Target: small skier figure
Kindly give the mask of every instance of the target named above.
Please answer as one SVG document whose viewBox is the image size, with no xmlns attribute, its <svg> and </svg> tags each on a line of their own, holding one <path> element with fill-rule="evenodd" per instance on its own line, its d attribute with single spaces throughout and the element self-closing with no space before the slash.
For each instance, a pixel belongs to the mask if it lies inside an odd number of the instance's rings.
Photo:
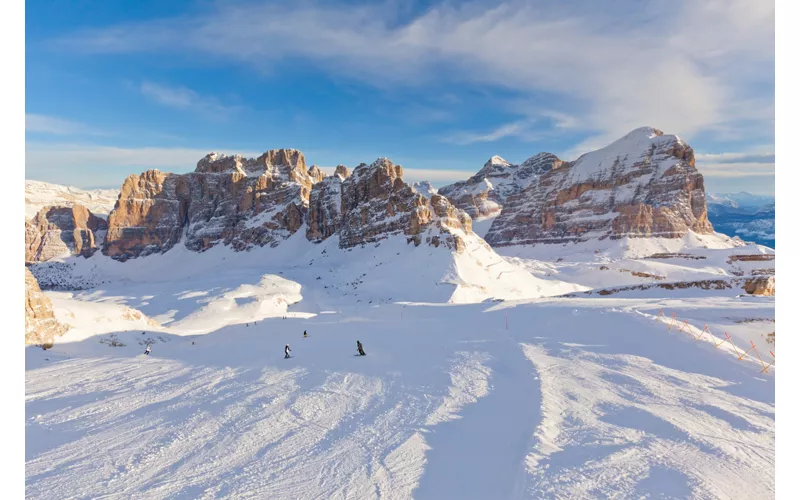
<svg viewBox="0 0 800 500">
<path fill-rule="evenodd" d="M 363 348 L 362 343 L 361 345 L 360 341 L 357 341 L 357 347 L 359 354 L 359 355 L 363 356 L 366 355 Z"/>
<path fill-rule="evenodd" d="M 307 331 L 304 331 L 303 336 L 305 338 L 309 337 L 308 336 Z"/>
<path fill-rule="evenodd" d="M 148 344 L 146 349 L 144 353 L 145 355 L 149 355 L 151 351 L 151 345 Z"/>
<path fill-rule="evenodd" d="M 285 350 L 285 359 L 290 358 L 290 354 L 291 350 L 288 344 L 286 344 L 285 347 L 284 352 Z"/>
</svg>

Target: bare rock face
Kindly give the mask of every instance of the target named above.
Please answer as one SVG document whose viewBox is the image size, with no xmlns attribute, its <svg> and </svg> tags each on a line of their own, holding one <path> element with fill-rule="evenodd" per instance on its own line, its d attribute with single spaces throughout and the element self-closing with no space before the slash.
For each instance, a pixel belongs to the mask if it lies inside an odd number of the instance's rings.
<svg viewBox="0 0 800 500">
<path fill-rule="evenodd" d="M 338 175 L 342 177 L 344 179 L 348 178 L 351 174 L 350 170 L 345 166 L 343 165 L 338 165 L 335 170 L 334 175 Z"/>
<path fill-rule="evenodd" d="M 553 168 L 543 173 L 525 189 L 508 197 L 501 213 L 493 223 L 485 239 L 490 245 L 497 246 L 585 241 L 591 238 L 652 237 L 678 238 L 690 231 L 709 235 L 713 229 L 707 217 L 703 176 L 695 169 L 693 150 L 675 135 L 665 135 L 657 129 L 645 127 L 633 131 L 607 147 L 584 155 L 574 162 L 553 164 Z"/>
<path fill-rule="evenodd" d="M 255 246 L 276 246 L 293 234 L 306 224 L 306 238 L 318 243 L 338 233 L 340 247 L 345 248 L 379 241 L 392 235 L 405 234 L 417 246 L 423 241 L 435 245 L 444 244 L 457 249 L 464 246 L 455 235 L 455 229 L 466 232 L 471 231 L 471 220 L 468 215 L 452 206 L 445 197 L 433 195 L 428 198 L 416 192 L 402 180 L 402 168 L 386 159 L 380 159 L 371 165 L 361 164 L 352 173 L 340 164 L 333 176 L 326 177 L 317 166 L 306 170 L 303 154 L 295 150 L 272 150 L 255 159 L 209 154 L 198 162 L 195 172 L 183 175 L 167 174 L 154 170 L 126 178 L 116 207 L 109 217 L 109 228 L 103 250 L 105 254 L 120 260 L 167 251 L 180 241 L 190 250 L 202 251 L 221 243 L 237 251 L 247 250 Z"/>
<path fill-rule="evenodd" d="M 245 159 L 240 156 L 228 156 L 211 153 L 199 161 L 195 172 L 181 175 L 168 174 L 153 170 L 126 179 L 118 202 L 109 218 L 109 229 L 104 247 L 104 254 L 120 260 L 168 251 L 183 237 L 185 246 L 190 250 L 202 251 L 221 243 L 229 245 L 235 250 L 246 250 L 254 246 L 277 245 L 298 230 L 303 224 L 313 180 L 307 171 L 303 154 L 297 150 L 281 149 L 268 151 L 256 159 Z"/>
<path fill-rule="evenodd" d="M 41 292 L 37 280 L 26 267 L 25 272 L 25 327 L 25 345 L 37 345 L 52 344 L 55 337 L 63 335 L 69 328 L 59 323 L 55 318 L 50 300 Z"/>
<path fill-rule="evenodd" d="M 314 184 L 310 196 L 308 217 L 307 238 L 311 241 L 317 243 L 326 239 L 338 231 L 342 220 L 342 184 L 345 179 L 337 167 L 337 173 L 330 177 L 326 177 L 320 182 Z"/>
<path fill-rule="evenodd" d="M 70 255 L 91 256 L 97 249 L 107 227 L 106 221 L 94 215 L 85 207 L 76 203 L 71 206 L 58 206 L 44 207 L 30 220 L 26 221 L 25 242 L 26 251 L 25 256 L 26 262 L 42 262 L 58 256 Z"/>
<path fill-rule="evenodd" d="M 403 234 L 417 246 L 423 241 L 436 246 L 442 244 L 459 251 L 465 247 L 462 240 L 449 229 L 471 232 L 471 218 L 451 205 L 445 197 L 435 195 L 430 199 L 416 192 L 402 180 L 402 167 L 394 164 L 386 158 L 382 158 L 370 165 L 361 164 L 353 172 L 351 176 L 342 182 L 341 207 L 342 220 L 339 230 L 339 247 L 346 248 L 379 241 L 393 235 Z"/>
<path fill-rule="evenodd" d="M 745 283 L 745 291 L 749 294 L 763 296 L 775 296 L 775 276 L 759 276 L 759 277 L 748 279 Z"/>
<path fill-rule="evenodd" d="M 309 169 L 307 173 L 314 183 L 321 182 L 326 176 L 324 172 L 316 165 L 312 165 Z"/>
<path fill-rule="evenodd" d="M 108 230 L 103 247 L 104 254 L 123 261 L 131 257 L 145 256 L 154 253 L 163 252 L 173 247 L 180 239 L 187 217 L 189 201 L 189 183 L 187 177 L 153 170 L 149 170 L 139 175 L 130 175 L 124 182 L 117 202 L 108 219 Z"/>
<path fill-rule="evenodd" d="M 511 164 L 499 156 L 495 156 L 485 163 L 482 169 L 474 177 L 440 188 L 437 193 L 447 197 L 456 207 L 465 211 L 473 218 L 485 217 L 495 215 L 499 213 L 508 197 L 518 193 L 527 187 L 545 173 L 560 166 L 562 162 L 556 156 L 549 153 L 541 153 L 518 165 Z"/>
</svg>

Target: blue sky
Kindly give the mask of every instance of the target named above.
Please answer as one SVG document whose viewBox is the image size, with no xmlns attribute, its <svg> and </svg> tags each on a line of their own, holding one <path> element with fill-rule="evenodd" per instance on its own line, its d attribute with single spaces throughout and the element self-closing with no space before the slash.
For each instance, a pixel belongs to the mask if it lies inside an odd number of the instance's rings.
<svg viewBox="0 0 800 500">
<path fill-rule="evenodd" d="M 551 151 L 566 160 L 605 145 L 634 128 L 649 125 L 684 138 L 694 148 L 709 191 L 774 193 L 774 6 L 771 2 L 705 1 L 439 2 L 396 1 L 359 3 L 332 0 L 280 2 L 193 1 L 26 1 L 26 177 L 82 187 L 118 187 L 126 175 L 151 168 L 177 172 L 192 171 L 197 160 L 209 151 L 255 155 L 268 149 L 287 147 L 302 149 L 309 164 L 353 166 L 385 155 L 405 167 L 409 180 L 430 179 L 437 186 L 472 175 L 493 154 L 517 163 L 541 151 Z"/>
</svg>

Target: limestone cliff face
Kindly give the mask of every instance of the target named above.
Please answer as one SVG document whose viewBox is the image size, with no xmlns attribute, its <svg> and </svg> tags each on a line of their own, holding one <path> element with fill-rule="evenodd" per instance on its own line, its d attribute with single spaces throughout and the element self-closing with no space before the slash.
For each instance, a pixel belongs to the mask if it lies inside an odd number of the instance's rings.
<svg viewBox="0 0 800 500">
<path fill-rule="evenodd" d="M 272 150 L 256 159 L 211 154 L 199 161 L 194 172 L 181 175 L 163 173 L 155 170 L 128 177 L 123 185 L 118 203 L 109 217 L 109 229 L 103 249 L 105 254 L 120 260 L 168 251 L 180 241 L 190 250 L 202 251 L 218 244 L 227 245 L 238 252 L 257 246 L 275 246 L 306 225 L 306 237 L 312 242 L 320 242 L 335 234 L 339 236 L 339 245 L 343 248 L 379 241 L 392 235 L 405 234 L 416 246 L 424 241 L 434 245 L 444 244 L 456 249 L 463 247 L 449 229 L 470 232 L 471 218 L 440 195 L 422 196 L 402 180 L 402 167 L 384 158 L 369 165 L 361 164 L 352 173 L 341 164 L 329 178 L 317 167 L 306 169 L 303 154 L 295 150 Z"/>
<path fill-rule="evenodd" d="M 441 242 L 456 250 L 463 248 L 463 243 L 448 229 L 456 229 L 467 232 L 471 231 L 471 220 L 467 214 L 458 210 L 443 196 L 433 195 L 430 199 L 414 191 L 402 178 L 402 168 L 384 157 L 369 165 L 361 164 L 353 171 L 352 175 L 342 182 L 342 218 L 339 233 L 339 245 L 343 248 L 379 241 L 391 235 L 405 234 L 416 246 L 423 242 L 423 233 L 434 228 L 443 235 L 426 235 L 424 241 L 437 247 Z"/>
<path fill-rule="evenodd" d="M 108 219 L 108 230 L 103 247 L 104 254 L 123 261 L 131 257 L 143 256 L 168 250 L 180 240 L 183 228 L 186 222 L 188 210 L 189 186 L 187 177 L 153 170 L 149 170 L 139 175 L 130 175 L 124 182 L 117 202 Z"/>
<path fill-rule="evenodd" d="M 326 176 L 324 172 L 316 165 L 312 165 L 312 167 L 308 169 L 308 174 L 311 179 L 315 183 L 321 182 Z"/>
<path fill-rule="evenodd" d="M 319 242 L 329 237 L 337 232 L 341 226 L 342 210 L 342 185 L 345 178 L 338 173 L 325 178 L 313 186 L 310 196 L 308 218 L 307 237 L 310 241 Z"/>
<path fill-rule="evenodd" d="M 306 169 L 304 156 L 298 150 L 270 150 L 256 159 L 210 154 L 198 162 L 195 172 L 181 175 L 164 173 L 154 170 L 128 177 L 123 186 L 120 198 L 109 218 L 109 229 L 104 246 L 104 254 L 120 260 L 168 251 L 183 237 L 185 246 L 190 250 L 202 251 L 221 243 L 238 250 L 246 250 L 254 246 L 277 245 L 299 229 L 303 224 L 313 180 Z"/>
<path fill-rule="evenodd" d="M 593 238 L 650 237 L 678 238 L 690 231 L 703 234 L 713 233 L 713 229 L 707 217 L 703 176 L 695 169 L 693 149 L 677 137 L 652 128 L 639 128 L 607 147 L 584 155 L 570 163 L 554 163 L 553 168 L 541 174 L 528 187 L 508 197 L 500 215 L 496 218 L 486 236 L 486 241 L 494 246 L 583 241 Z"/>
<path fill-rule="evenodd" d="M 37 345 L 52 344 L 55 337 L 62 336 L 69 328 L 59 323 L 55 318 L 50 300 L 41 291 L 36 279 L 26 267 L 25 272 L 25 345 Z"/>
<path fill-rule="evenodd" d="M 107 227 L 106 221 L 94 215 L 85 206 L 75 203 L 71 206 L 51 206 L 42 208 L 32 219 L 26 221 L 25 244 L 26 249 L 25 256 L 26 262 L 42 262 L 58 256 L 79 255 L 85 257 L 91 256 L 98 248 Z"/>
</svg>

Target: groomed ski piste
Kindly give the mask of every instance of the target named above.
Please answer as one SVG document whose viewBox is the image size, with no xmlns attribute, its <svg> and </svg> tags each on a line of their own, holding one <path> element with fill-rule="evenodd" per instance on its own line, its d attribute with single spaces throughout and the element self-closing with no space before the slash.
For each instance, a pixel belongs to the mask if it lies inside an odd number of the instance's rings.
<svg viewBox="0 0 800 500">
<path fill-rule="evenodd" d="M 280 247 L 237 254 L 220 247 L 195 255 L 179 246 L 165 254 L 118 263 L 99 255 L 64 263 L 93 285 L 82 291 L 49 292 L 58 319 L 73 326 L 51 349 L 26 348 L 26 496 L 30 498 L 348 498 L 366 499 L 613 498 L 774 498 L 775 424 L 774 366 L 766 374 L 754 356 L 738 359 L 731 349 L 668 327 L 658 314 L 675 312 L 699 333 L 706 324 L 718 338 L 727 330 L 740 344 L 749 338 L 762 343 L 764 331 L 774 330 L 774 297 L 741 296 L 735 291 L 689 289 L 653 294 L 587 295 L 573 269 L 553 267 L 550 274 L 523 270 L 535 261 L 503 258 L 474 247 L 468 257 L 390 239 L 376 246 L 348 251 L 290 240 Z M 367 356 L 356 356 L 356 342 L 361 340 Z M 713 274 L 710 258 L 696 264 Z M 292 357 L 284 360 L 283 345 L 291 346 Z"/>
</svg>

